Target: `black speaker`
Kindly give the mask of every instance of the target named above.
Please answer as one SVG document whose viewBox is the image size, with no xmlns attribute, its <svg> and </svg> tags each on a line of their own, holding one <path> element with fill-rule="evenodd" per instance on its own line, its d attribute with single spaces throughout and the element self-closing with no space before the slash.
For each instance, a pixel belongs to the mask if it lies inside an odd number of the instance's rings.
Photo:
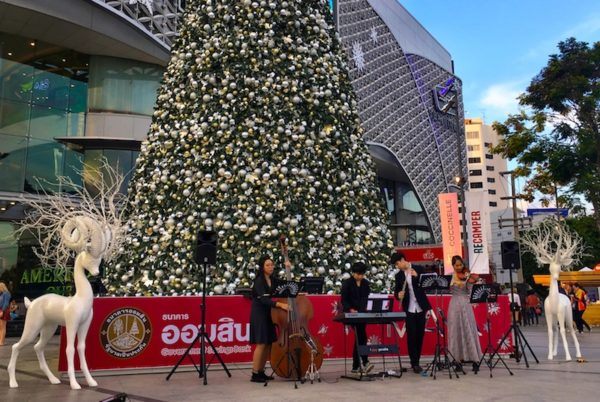
<svg viewBox="0 0 600 402">
<path fill-rule="evenodd" d="M 217 244 L 218 240 L 218 236 L 216 232 L 212 231 L 199 231 L 197 235 L 197 240 L 195 258 L 196 263 L 203 264 L 216 265 Z"/>
<path fill-rule="evenodd" d="M 516 241 L 502 241 L 501 244 L 502 268 L 505 269 L 516 270 L 520 269 L 520 254 L 519 243 Z"/>
</svg>

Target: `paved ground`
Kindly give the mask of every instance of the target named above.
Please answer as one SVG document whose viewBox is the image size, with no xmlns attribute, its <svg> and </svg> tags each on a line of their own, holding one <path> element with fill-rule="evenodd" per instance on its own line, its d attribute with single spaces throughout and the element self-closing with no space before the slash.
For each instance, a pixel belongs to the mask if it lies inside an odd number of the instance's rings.
<svg viewBox="0 0 600 402">
<path fill-rule="evenodd" d="M 537 327 L 525 327 L 524 332 L 540 362 L 527 368 L 523 362 L 517 363 L 512 359 L 506 359 L 515 376 L 510 376 L 505 368 L 497 366 L 491 379 L 487 370 L 475 375 L 469 369 L 467 375 L 452 380 L 446 375 L 440 375 L 437 380 L 407 372 L 401 379 L 389 378 L 366 382 L 358 382 L 340 378 L 344 367 L 340 362 L 326 362 L 320 371 L 324 382 L 302 384 L 295 390 L 292 383 L 277 380 L 266 386 L 249 382 L 251 372 L 247 366 L 229 365 L 233 375 L 231 379 L 221 370 L 209 371 L 208 385 L 204 386 L 195 372 L 178 372 L 167 382 L 164 374 L 138 374 L 95 377 L 100 386 L 93 388 L 84 386 L 82 390 L 72 391 L 66 381 L 58 385 L 50 385 L 38 367 L 33 347 L 29 347 L 21 354 L 17 368 L 18 389 L 8 389 L 8 376 L 5 369 L 11 353 L 10 345 L 18 339 L 9 338 L 6 346 L 0 347 L 0 401 L 30 402 L 41 401 L 100 401 L 120 392 L 128 393 L 129 400 L 150 402 L 173 401 L 249 401 L 253 400 L 268 401 L 295 400 L 300 401 L 359 400 L 366 397 L 371 401 L 395 400 L 432 401 L 560 401 L 595 399 L 600 391 L 600 329 L 595 328 L 591 334 L 585 333 L 579 335 L 582 352 L 588 363 L 564 362 L 564 351 L 560 345 L 558 360 L 548 361 L 546 348 L 547 336 L 545 325 Z M 51 341 L 47 354 L 50 367 L 56 372 L 58 357 L 58 336 Z M 431 358 L 425 358 L 421 361 L 427 363 Z M 574 347 L 570 345 L 574 357 Z"/>
</svg>

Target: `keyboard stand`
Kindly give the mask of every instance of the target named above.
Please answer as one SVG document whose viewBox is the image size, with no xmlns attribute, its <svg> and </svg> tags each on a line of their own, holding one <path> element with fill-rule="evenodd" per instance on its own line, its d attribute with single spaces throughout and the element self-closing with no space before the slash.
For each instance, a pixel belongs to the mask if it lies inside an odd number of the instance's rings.
<svg viewBox="0 0 600 402">
<path fill-rule="evenodd" d="M 347 328 L 350 327 L 354 330 L 354 325 L 346 325 L 344 324 L 342 328 L 344 341 L 344 375 L 340 376 L 343 378 L 348 379 L 356 381 L 371 381 L 374 379 L 373 376 L 364 373 L 364 368 L 362 364 L 362 360 L 359 355 L 360 372 L 356 374 L 352 373 L 349 375 L 347 371 L 347 361 L 348 357 L 347 348 Z M 360 347 L 358 344 L 358 338 L 355 332 L 354 339 L 355 345 L 360 353 Z"/>
</svg>

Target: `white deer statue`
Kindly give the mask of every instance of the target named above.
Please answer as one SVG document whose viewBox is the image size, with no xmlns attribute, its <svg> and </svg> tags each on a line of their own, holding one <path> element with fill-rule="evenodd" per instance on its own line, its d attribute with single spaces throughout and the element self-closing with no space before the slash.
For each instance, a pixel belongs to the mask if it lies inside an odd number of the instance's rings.
<svg viewBox="0 0 600 402">
<path fill-rule="evenodd" d="M 521 241 L 535 256 L 540 264 L 549 264 L 550 278 L 549 296 L 544 300 L 544 308 L 546 316 L 549 346 L 548 359 L 552 360 L 558 353 L 558 334 L 555 330 L 556 323 L 558 323 L 567 361 L 571 361 L 566 335 L 566 329 L 570 332 L 574 342 L 578 361 L 583 361 L 573 325 L 573 319 L 570 299 L 565 295 L 559 293 L 558 286 L 559 273 L 561 272 L 561 267 L 569 268 L 579 257 L 582 252 L 582 243 L 580 237 L 575 233 L 571 231 L 563 224 L 555 219 L 549 218 L 528 231 L 522 236 Z"/>
<path fill-rule="evenodd" d="M 74 361 L 74 343 L 77 335 L 77 347 L 81 369 L 89 386 L 97 386 L 88 369 L 85 356 L 85 345 L 86 337 L 93 315 L 92 305 L 93 301 L 93 294 L 91 285 L 86 277 L 85 270 L 96 276 L 99 272 L 99 266 L 109 240 L 110 232 L 105 232 L 99 224 L 87 216 L 72 218 L 66 222 L 62 231 L 62 239 L 66 246 L 78 253 L 75 261 L 74 278 L 76 293 L 71 298 L 54 294 L 47 294 L 31 302 L 25 297 L 25 304 L 28 309 L 22 337 L 12 348 L 12 353 L 8 368 L 11 388 L 19 387 L 15 378 L 15 371 L 16 363 L 20 350 L 40 335 L 39 341 L 34 346 L 41 368 L 52 384 L 57 384 L 61 381 L 54 376 L 47 365 L 44 354 L 44 349 L 48 341 L 54 334 L 58 325 L 66 326 L 67 342 L 66 350 L 68 365 L 68 372 L 71 389 L 81 389 L 75 378 Z"/>
<path fill-rule="evenodd" d="M 18 387 L 15 375 L 16 363 L 21 349 L 35 340 L 39 334 L 39 339 L 34 348 L 38 358 L 40 367 L 53 385 L 61 382 L 50 370 L 44 355 L 45 346 L 60 324 L 66 328 L 66 352 L 70 385 L 73 390 L 81 388 L 75 377 L 74 358 L 76 337 L 80 366 L 89 386 L 98 386 L 89 371 L 85 356 L 86 337 L 93 315 L 93 292 L 85 272 L 95 276 L 99 274 L 99 266 L 102 260 L 109 261 L 121 252 L 126 228 L 122 217 L 123 211 L 118 205 L 126 201 L 119 191 L 124 179 L 123 174 L 103 160 L 97 170 L 91 169 L 86 171 L 86 187 L 77 184 L 67 177 L 58 177 L 62 186 L 74 190 L 76 196 L 51 196 L 27 201 L 28 213 L 18 232 L 33 232 L 39 240 L 39 249 L 33 249 L 43 266 L 66 267 L 75 256 L 74 272 L 75 294 L 70 297 L 53 294 L 43 295 L 32 302 L 25 298 L 25 304 L 28 310 L 21 339 L 12 346 L 12 353 L 8 368 L 10 388 Z M 88 188 L 94 188 L 94 194 L 89 193 Z"/>
</svg>

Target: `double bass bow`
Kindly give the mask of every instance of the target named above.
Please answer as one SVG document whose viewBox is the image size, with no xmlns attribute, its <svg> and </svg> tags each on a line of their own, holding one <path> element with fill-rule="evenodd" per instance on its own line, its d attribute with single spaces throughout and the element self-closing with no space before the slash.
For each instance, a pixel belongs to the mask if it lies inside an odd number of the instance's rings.
<svg viewBox="0 0 600 402">
<path fill-rule="evenodd" d="M 311 335 L 309 329 L 309 322 L 314 314 L 312 303 L 304 294 L 296 297 L 288 297 L 286 301 L 289 307 L 288 311 L 277 309 L 271 309 L 272 321 L 278 328 L 278 339 L 272 344 L 270 360 L 272 368 L 277 375 L 284 378 L 294 378 L 300 381 L 305 373 L 310 374 L 321 367 L 323 359 L 323 348 L 318 339 Z M 286 268 L 286 280 L 292 281 L 291 264 L 289 259 L 285 236 L 280 236 L 280 245 Z"/>
</svg>

